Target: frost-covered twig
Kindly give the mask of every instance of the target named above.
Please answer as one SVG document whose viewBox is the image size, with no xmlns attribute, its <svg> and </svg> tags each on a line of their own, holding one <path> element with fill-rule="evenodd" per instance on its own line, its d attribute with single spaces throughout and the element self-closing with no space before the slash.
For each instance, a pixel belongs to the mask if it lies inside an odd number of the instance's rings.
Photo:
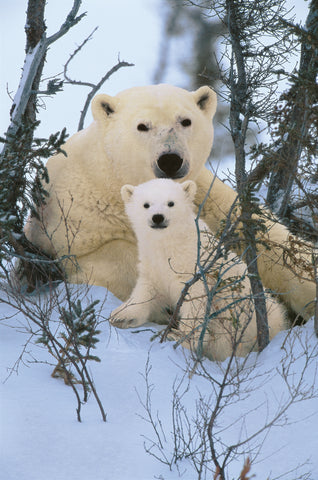
<svg viewBox="0 0 318 480">
<path fill-rule="evenodd" d="M 43 61 L 46 55 L 47 50 L 50 45 L 68 32 L 70 28 L 77 24 L 83 17 L 86 13 L 76 16 L 81 5 L 81 0 L 74 0 L 73 6 L 65 21 L 58 32 L 47 38 L 44 31 L 40 40 L 35 47 L 30 47 L 28 51 L 27 50 L 22 72 L 22 76 L 20 80 L 18 89 L 14 97 L 13 104 L 11 110 L 11 122 L 6 133 L 6 137 L 9 142 L 14 136 L 21 125 L 22 118 L 24 114 L 30 98 L 33 93 L 34 95 L 34 81 L 37 76 L 41 76 L 43 65 Z M 3 156 L 10 143 L 6 143 L 3 148 L 2 154 Z"/>
<path fill-rule="evenodd" d="M 37 45 L 36 47 L 27 53 L 25 59 L 21 77 L 18 89 L 14 97 L 11 112 L 11 122 L 6 134 L 7 139 L 14 136 L 20 125 L 21 119 L 25 111 L 27 104 L 32 93 L 32 88 L 34 80 L 47 49 L 45 38 L 43 38 Z"/>
</svg>

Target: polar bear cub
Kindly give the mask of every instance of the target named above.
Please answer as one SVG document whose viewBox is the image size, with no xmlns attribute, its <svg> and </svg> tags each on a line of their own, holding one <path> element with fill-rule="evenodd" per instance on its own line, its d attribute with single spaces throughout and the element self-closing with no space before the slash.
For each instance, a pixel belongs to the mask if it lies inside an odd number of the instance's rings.
<svg viewBox="0 0 318 480">
<path fill-rule="evenodd" d="M 129 299 L 111 313 L 110 322 L 115 326 L 121 328 L 136 327 L 153 320 L 157 323 L 167 323 L 172 312 L 175 308 L 185 285 L 198 271 L 198 264 L 205 270 L 209 262 L 210 267 L 204 276 L 191 286 L 180 309 L 178 328 L 173 330 L 172 337 L 181 341 L 184 346 L 195 350 L 200 342 L 204 355 L 214 360 L 224 360 L 232 353 L 234 344 L 239 345 L 236 351 L 241 355 L 247 355 L 256 345 L 257 331 L 254 308 L 250 293 L 249 281 L 246 276 L 246 265 L 232 253 L 220 258 L 215 257 L 217 241 L 203 221 L 196 221 L 193 202 L 196 191 L 196 184 L 191 180 L 180 183 L 167 179 L 154 179 L 135 187 L 131 185 L 124 185 L 120 190 L 125 205 L 125 209 L 137 238 L 139 259 L 138 270 L 138 280 Z M 279 331 L 286 328 L 284 310 L 278 303 L 268 300 L 268 314 L 271 339 Z"/>
</svg>

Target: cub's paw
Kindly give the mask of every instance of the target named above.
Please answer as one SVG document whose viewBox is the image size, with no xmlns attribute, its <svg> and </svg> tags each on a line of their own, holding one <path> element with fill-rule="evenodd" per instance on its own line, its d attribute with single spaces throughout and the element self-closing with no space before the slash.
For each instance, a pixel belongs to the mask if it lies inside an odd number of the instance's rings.
<svg viewBox="0 0 318 480">
<path fill-rule="evenodd" d="M 114 326 L 118 328 L 123 328 L 121 329 L 127 328 L 131 328 L 137 326 L 138 326 L 137 320 L 135 319 L 131 319 L 114 317 L 110 317 L 110 323 Z"/>
<path fill-rule="evenodd" d="M 143 320 L 141 316 L 136 314 L 133 310 L 135 310 L 130 306 L 122 305 L 113 311 L 110 316 L 109 320 L 112 325 L 118 328 L 131 328 L 139 326 L 144 324 L 147 320 Z"/>
</svg>

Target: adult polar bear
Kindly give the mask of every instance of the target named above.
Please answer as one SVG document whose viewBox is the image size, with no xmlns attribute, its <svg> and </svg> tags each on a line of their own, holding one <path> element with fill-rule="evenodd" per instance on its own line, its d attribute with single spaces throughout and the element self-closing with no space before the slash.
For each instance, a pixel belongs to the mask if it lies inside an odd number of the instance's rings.
<svg viewBox="0 0 318 480">
<path fill-rule="evenodd" d="M 128 298 L 136 282 L 137 268 L 137 251 L 136 240 L 124 211 L 124 205 L 120 195 L 121 187 L 125 184 L 137 185 L 156 177 L 174 179 L 178 181 L 194 180 L 197 185 L 196 206 L 202 202 L 213 180 L 212 189 L 203 209 L 202 217 L 214 234 L 218 230 L 236 198 L 236 193 L 213 175 L 205 166 L 213 141 L 213 131 L 212 120 L 216 110 L 216 94 L 208 87 L 202 87 L 193 92 L 169 85 L 154 85 L 128 89 L 114 96 L 99 94 L 92 101 L 93 124 L 74 135 L 62 147 L 68 155 L 59 154 L 50 158 L 47 163 L 50 182 L 48 190 L 50 194 L 46 204 L 39 211 L 40 219 L 30 218 L 25 229 L 28 239 L 47 253 L 56 257 L 72 254 L 76 256 L 77 269 L 72 261 L 67 261 L 65 267 L 70 282 L 85 282 L 106 287 L 123 301 Z M 298 276 L 284 262 L 284 248 L 289 246 L 289 232 L 284 226 L 268 221 L 268 237 L 274 246 L 269 250 L 259 243 L 258 269 L 265 287 L 277 292 L 289 309 L 307 318 L 313 311 L 313 301 L 315 297 L 315 284 Z M 312 257 L 307 253 L 307 262 Z M 304 271 L 301 277 L 308 276 Z"/>
</svg>

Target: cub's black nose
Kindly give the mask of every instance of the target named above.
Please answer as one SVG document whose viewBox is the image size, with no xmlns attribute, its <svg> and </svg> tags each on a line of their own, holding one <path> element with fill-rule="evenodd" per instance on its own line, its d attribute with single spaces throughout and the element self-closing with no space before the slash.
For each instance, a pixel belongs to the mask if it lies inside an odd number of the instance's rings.
<svg viewBox="0 0 318 480">
<path fill-rule="evenodd" d="M 164 222 L 164 216 L 161 214 L 155 214 L 154 216 L 153 214 L 152 220 L 153 224 L 158 225 L 159 225 Z"/>
<path fill-rule="evenodd" d="M 168 222 L 167 219 L 165 219 L 164 215 L 160 214 L 154 214 L 152 217 L 150 225 L 152 229 L 164 229 L 168 226 Z"/>
<path fill-rule="evenodd" d="M 174 153 L 167 153 L 169 154 L 164 154 L 159 157 L 157 161 L 157 164 L 159 168 L 167 178 L 174 178 L 178 175 L 177 174 L 183 163 L 183 160 L 178 154 Z"/>
</svg>

